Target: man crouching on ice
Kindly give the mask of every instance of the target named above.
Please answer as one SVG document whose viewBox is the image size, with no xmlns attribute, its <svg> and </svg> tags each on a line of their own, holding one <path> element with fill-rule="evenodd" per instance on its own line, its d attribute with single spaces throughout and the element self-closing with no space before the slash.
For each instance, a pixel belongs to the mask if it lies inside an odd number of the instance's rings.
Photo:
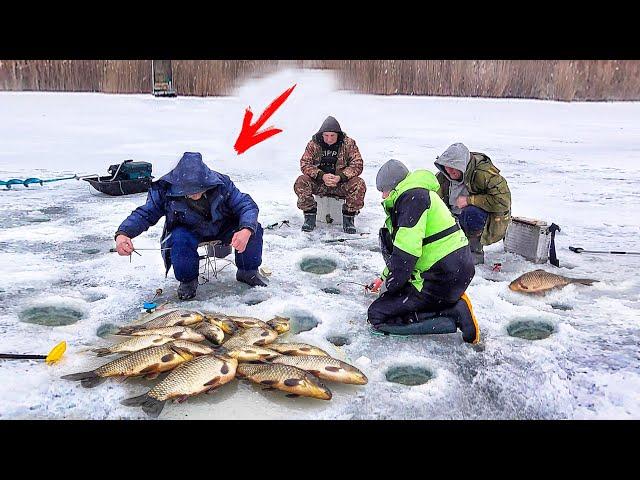
<svg viewBox="0 0 640 480">
<path fill-rule="evenodd" d="M 475 343 L 479 342 L 479 328 L 465 292 L 475 273 L 473 261 L 466 237 L 443 201 L 438 195 L 439 183 L 434 174 L 426 170 L 417 170 L 411 173 L 403 163 L 397 160 L 389 160 L 380 169 L 376 178 L 377 189 L 382 192 L 383 207 L 387 216 L 384 227 L 380 229 L 380 248 L 386 264 L 382 277 L 372 283 L 372 292 L 382 291 L 381 296 L 372 303 L 368 310 L 368 321 L 376 331 L 394 334 L 424 334 L 453 333 L 460 329 L 465 342 Z"/>
<path fill-rule="evenodd" d="M 239 191 L 229 177 L 209 169 L 204 163 L 200 153 L 186 152 L 173 170 L 153 183 L 148 193 L 146 204 L 137 208 L 123 221 L 115 235 L 117 253 L 130 256 L 134 249 L 131 240 L 159 221 L 162 216 L 167 216 L 161 240 L 162 252 L 167 274 L 173 264 L 175 277 L 179 281 L 178 296 L 182 301 L 195 297 L 198 284 L 199 264 L 198 244 L 219 239 L 223 245 L 235 247 L 235 261 L 238 268 L 236 279 L 251 286 L 267 286 L 267 280 L 257 271 L 262 261 L 263 230 L 257 220 L 259 208 L 250 196 Z"/>
</svg>

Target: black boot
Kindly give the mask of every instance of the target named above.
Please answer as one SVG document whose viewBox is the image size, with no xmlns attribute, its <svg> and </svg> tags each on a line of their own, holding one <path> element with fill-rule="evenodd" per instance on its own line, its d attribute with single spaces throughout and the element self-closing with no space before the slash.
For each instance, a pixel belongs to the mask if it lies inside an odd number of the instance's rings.
<svg viewBox="0 0 640 480">
<path fill-rule="evenodd" d="M 269 281 L 256 270 L 238 270 L 236 274 L 236 280 L 242 282 L 252 287 L 257 286 L 261 286 L 266 287 Z"/>
<path fill-rule="evenodd" d="M 484 254 L 483 247 L 480 241 L 481 237 L 481 231 L 480 234 L 473 234 L 468 237 L 469 245 L 472 255 L 474 261 L 474 265 L 484 264 Z"/>
<path fill-rule="evenodd" d="M 310 232 L 316 228 L 316 211 L 311 211 L 313 212 L 304 212 L 304 222 L 302 226 L 302 231 L 306 232 Z"/>
<path fill-rule="evenodd" d="M 189 282 L 180 282 L 177 292 L 179 300 L 187 300 L 191 299 L 195 297 L 198 284 L 198 278 L 197 278 Z"/>
<path fill-rule="evenodd" d="M 480 335 L 479 326 L 473 312 L 469 298 L 465 293 L 457 303 L 446 312 L 455 319 L 456 326 L 462 331 L 464 341 L 473 344 L 477 344 L 480 339 Z"/>
<path fill-rule="evenodd" d="M 343 212 L 343 229 L 345 233 L 350 234 L 356 234 L 357 232 L 354 224 L 355 214 L 348 214 Z"/>
</svg>

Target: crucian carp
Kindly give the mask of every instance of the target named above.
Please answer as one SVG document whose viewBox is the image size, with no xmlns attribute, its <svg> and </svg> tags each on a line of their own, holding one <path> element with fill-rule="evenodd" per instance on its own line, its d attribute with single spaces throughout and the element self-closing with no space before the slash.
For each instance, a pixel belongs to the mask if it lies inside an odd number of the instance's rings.
<svg viewBox="0 0 640 480">
<path fill-rule="evenodd" d="M 91 388 L 97 386 L 109 377 L 129 377 L 145 375 L 153 377 L 165 371 L 171 370 L 180 364 L 193 358 L 192 354 L 185 350 L 170 344 L 166 344 L 143 349 L 112 361 L 94 370 L 62 376 L 61 378 L 74 381 L 81 381 L 82 387 Z"/>
<path fill-rule="evenodd" d="M 121 329 L 116 335 L 137 336 L 146 336 L 155 334 L 167 337 L 170 337 L 175 340 L 180 339 L 195 342 L 201 342 L 205 340 L 205 336 L 189 327 L 175 326 L 171 327 L 167 327 L 129 331 L 126 333 L 120 333 L 126 329 Z"/>
<path fill-rule="evenodd" d="M 269 345 L 270 349 L 285 355 L 301 356 L 305 355 L 324 356 L 330 356 L 327 352 L 315 346 L 302 343 L 273 343 Z"/>
<path fill-rule="evenodd" d="M 573 283 L 591 286 L 597 280 L 572 278 L 554 274 L 541 269 L 537 269 L 526 273 L 514 280 L 509 284 L 509 288 L 513 291 L 525 293 L 542 293 L 555 288 L 560 288 Z"/>
<path fill-rule="evenodd" d="M 238 365 L 236 376 L 239 378 L 245 378 L 268 389 L 277 389 L 286 392 L 288 397 L 294 397 L 303 396 L 326 400 L 330 400 L 332 396 L 331 391 L 316 377 L 301 369 L 287 365 L 267 364 L 257 364 L 243 363 Z"/>
<path fill-rule="evenodd" d="M 180 365 L 176 368 L 165 378 L 143 395 L 127 399 L 120 402 L 126 406 L 141 406 L 144 412 L 153 417 L 158 417 L 164 407 L 166 401 L 170 399 L 177 399 L 180 403 L 184 402 L 187 398 L 204 392 L 209 393 L 232 380 L 235 376 L 238 364 L 237 360 L 229 357 L 212 355 L 203 355 Z"/>
<path fill-rule="evenodd" d="M 323 356 L 283 356 L 275 357 L 271 362 L 275 364 L 287 365 L 296 367 L 306 371 L 322 379 L 349 384 L 363 385 L 367 383 L 368 379 L 360 370 L 353 366 L 331 357 Z"/>
</svg>

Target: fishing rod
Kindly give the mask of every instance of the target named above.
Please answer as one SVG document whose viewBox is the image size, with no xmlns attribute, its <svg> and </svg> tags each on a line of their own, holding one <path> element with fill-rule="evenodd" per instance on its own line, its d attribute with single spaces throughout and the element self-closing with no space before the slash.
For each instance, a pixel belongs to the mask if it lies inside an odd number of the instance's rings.
<svg viewBox="0 0 640 480">
<path fill-rule="evenodd" d="M 337 282 L 336 286 L 346 283 L 354 284 L 364 288 L 366 292 L 367 291 L 370 291 L 373 287 L 373 285 L 372 284 L 368 285 L 356 282 L 350 281 L 343 281 L 338 283 Z"/>
<path fill-rule="evenodd" d="M 55 346 L 47 355 L 21 354 L 0 354 L 0 359 L 30 359 L 45 360 L 46 363 L 49 364 L 57 362 L 63 355 L 66 350 L 66 342 L 64 341 Z"/>
<path fill-rule="evenodd" d="M 607 251 L 587 250 L 583 249 L 585 248 L 575 247 L 569 246 L 568 249 L 576 253 L 585 253 L 608 254 L 619 254 L 636 255 L 640 255 L 640 252 L 615 251 Z"/>
<path fill-rule="evenodd" d="M 133 252 L 135 252 L 139 250 L 142 251 L 158 251 L 171 250 L 170 246 L 165 248 L 134 248 Z M 118 249 L 114 248 L 110 248 L 109 252 L 112 253 L 116 253 Z"/>
<path fill-rule="evenodd" d="M 322 243 L 336 243 L 349 241 L 356 240 L 362 240 L 366 238 L 362 237 L 346 238 L 340 238 L 334 239 L 322 240 Z M 366 234 L 362 234 L 360 235 L 364 235 Z"/>
<path fill-rule="evenodd" d="M 271 229 L 280 228 L 283 226 L 291 227 L 290 226 L 289 220 L 284 220 L 280 222 L 276 222 L 272 224 L 267 225 L 265 228 L 267 229 Z"/>
</svg>

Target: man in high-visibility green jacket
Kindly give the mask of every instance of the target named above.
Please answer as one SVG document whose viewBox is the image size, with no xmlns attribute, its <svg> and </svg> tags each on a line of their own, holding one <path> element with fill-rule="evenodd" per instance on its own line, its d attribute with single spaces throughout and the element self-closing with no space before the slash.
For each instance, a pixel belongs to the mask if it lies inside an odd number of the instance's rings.
<svg viewBox="0 0 640 480">
<path fill-rule="evenodd" d="M 445 204 L 438 195 L 439 183 L 434 174 L 426 170 L 417 170 L 410 173 L 405 165 L 397 160 L 389 160 L 379 170 L 376 180 L 377 189 L 382 192 L 382 204 L 387 216 L 384 227 L 380 229 L 380 244 L 386 267 L 380 279 L 373 283 L 373 291 L 378 290 L 384 284 L 381 296 L 372 303 L 368 310 L 368 321 L 377 330 L 389 333 L 421 334 L 428 333 L 453 333 L 460 329 L 466 342 L 475 343 L 479 342 L 479 328 L 469 300 L 465 292 L 475 273 L 473 261 L 466 236 Z"/>
</svg>

